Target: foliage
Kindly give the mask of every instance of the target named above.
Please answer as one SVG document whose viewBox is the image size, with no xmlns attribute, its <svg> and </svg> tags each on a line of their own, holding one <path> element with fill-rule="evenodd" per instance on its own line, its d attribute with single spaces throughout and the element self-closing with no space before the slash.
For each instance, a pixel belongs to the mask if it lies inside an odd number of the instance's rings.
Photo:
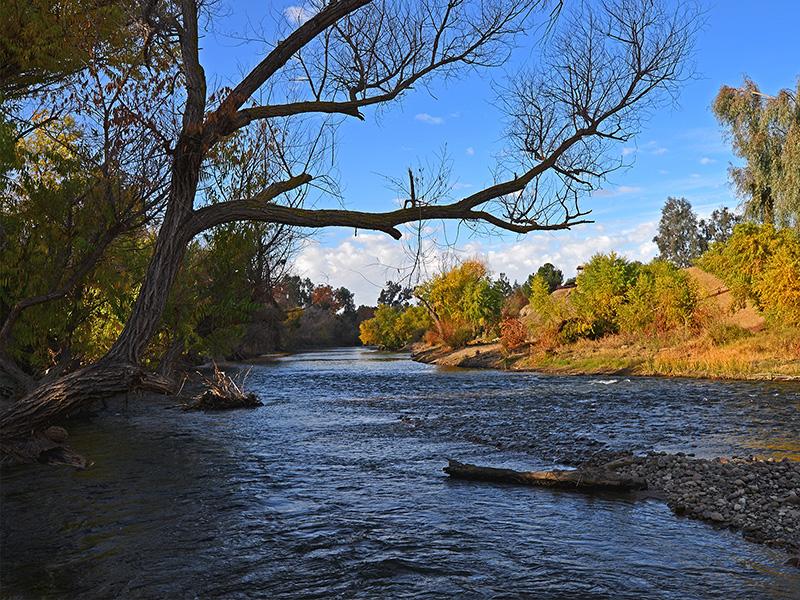
<svg viewBox="0 0 800 600">
<path fill-rule="evenodd" d="M 132 3 L 125 1 L 98 2 L 94 0 L 67 0 L 58 2 L 56 7 L 52 0 L 6 0 L 0 4 L 0 92 L 9 95 L 19 94 L 32 87 L 61 79 L 83 68 L 91 60 L 106 55 L 115 48 L 124 48 L 128 40 L 125 29 L 126 11 Z"/>
<path fill-rule="evenodd" d="M 732 143 L 734 153 L 746 161 L 744 167 L 730 167 L 730 176 L 744 200 L 745 215 L 765 223 L 788 224 L 800 222 L 800 106 L 798 99 L 800 92 L 800 80 L 795 91 L 784 89 L 774 96 L 763 94 L 751 79 L 746 79 L 740 88 L 722 86 L 713 104 L 713 111 L 725 129 Z"/>
<path fill-rule="evenodd" d="M 551 293 L 563 283 L 563 273 L 552 264 L 548 262 L 541 266 L 536 272 L 536 276 L 541 277 L 547 285 L 549 292 Z"/>
<path fill-rule="evenodd" d="M 580 328 L 580 332 L 587 337 L 599 337 L 608 333 L 613 333 L 619 330 L 618 315 L 619 310 L 627 300 L 626 295 L 630 287 L 634 283 L 639 271 L 639 264 L 629 262 L 613 252 L 607 255 L 599 254 L 592 257 L 577 277 L 577 287 L 570 297 Z"/>
<path fill-rule="evenodd" d="M 301 308 L 311 305 L 311 294 L 315 284 L 308 278 L 302 278 L 295 274 L 285 274 L 277 283 L 274 288 L 274 296 L 276 301 L 282 306 L 286 308 Z"/>
<path fill-rule="evenodd" d="M 512 351 L 521 347 L 526 343 L 528 334 L 526 326 L 518 318 L 506 318 L 501 321 L 500 328 L 500 338 L 503 348 L 507 351 Z"/>
<path fill-rule="evenodd" d="M 657 235 L 652 239 L 658 245 L 660 258 L 671 261 L 678 267 L 688 267 L 703 252 L 703 240 L 698 231 L 698 221 L 690 203 L 684 198 L 677 198 L 669 197 L 663 207 Z"/>
<path fill-rule="evenodd" d="M 723 346 L 741 338 L 748 337 L 752 335 L 750 331 L 738 325 L 732 323 L 718 322 L 713 322 L 706 329 L 707 334 L 715 346 Z"/>
<path fill-rule="evenodd" d="M 749 299 L 772 320 L 789 324 L 800 324 L 800 233 L 791 228 L 777 230 L 771 224 L 759 225 L 752 223 L 744 223 L 736 226 L 733 234 L 727 242 L 714 244 L 698 263 L 701 267 L 719 276 L 729 287 L 740 305 Z"/>
<path fill-rule="evenodd" d="M 529 281 L 530 292 L 529 299 L 529 304 L 531 308 L 540 320 L 540 324 L 551 326 L 558 326 L 570 316 L 567 312 L 567 307 L 566 303 L 560 302 L 552 296 L 547 282 L 542 276 L 534 275 Z"/>
<path fill-rule="evenodd" d="M 584 267 L 577 278 L 577 287 L 561 296 L 551 294 L 544 278 L 537 275 L 531 279 L 530 305 L 534 316 L 530 325 L 540 340 L 546 338 L 568 343 L 584 338 L 598 338 L 611 333 L 659 333 L 696 324 L 699 295 L 696 286 L 686 273 L 667 261 L 657 259 L 646 265 L 628 261 L 612 253 L 595 255 Z"/>
<path fill-rule="evenodd" d="M 699 299 L 699 293 L 696 285 L 684 271 L 680 270 L 671 263 L 663 260 L 655 260 L 639 269 L 635 280 L 625 295 L 625 303 L 618 308 L 618 320 L 620 332 L 629 333 L 661 333 L 682 327 L 692 326 Z"/>
<path fill-rule="evenodd" d="M 515 291 L 515 287 L 510 282 L 506 274 L 501 272 L 493 283 L 493 285 L 498 295 L 504 299 L 508 299 Z"/>
<path fill-rule="evenodd" d="M 415 294 L 428 310 L 440 336 L 445 343 L 454 347 L 462 346 L 469 340 L 492 331 L 499 323 L 504 300 L 503 292 L 505 285 L 491 280 L 483 263 L 475 260 L 469 260 L 434 277 L 416 288 Z"/>
<path fill-rule="evenodd" d="M 92 173 L 86 169 L 78 151 L 84 145 L 84 134 L 70 117 L 50 121 L 47 129 L 37 127 L 31 135 L 15 143 L 13 176 L 0 196 L 0 322 L 5 322 L 14 305 L 27 298 L 45 295 L 61 287 L 74 271 L 91 256 L 102 232 L 113 225 L 114 218 L 102 190 L 93 185 Z M 139 259 L 143 247 L 135 236 L 116 241 L 109 250 L 109 256 L 91 271 L 83 281 L 54 303 L 33 307 L 21 315 L 13 330 L 13 338 L 5 349 L 26 371 L 39 372 L 51 366 L 68 347 L 92 357 L 97 356 L 106 345 L 107 338 L 121 329 L 111 322 L 117 317 L 125 319 L 123 295 L 136 291 L 138 285 L 129 275 L 143 276 Z M 92 343 L 88 331 L 92 329 L 97 343 Z M 93 319 L 100 319 L 93 328 L 87 323 Z"/>
<path fill-rule="evenodd" d="M 733 233 L 734 227 L 742 221 L 742 217 L 732 212 L 726 207 L 722 207 L 714 210 L 708 220 L 701 219 L 698 226 L 703 242 L 704 252 L 710 243 L 727 241 Z"/>
<path fill-rule="evenodd" d="M 386 350 L 398 350 L 419 339 L 430 325 L 430 318 L 426 310 L 420 306 L 410 306 L 403 308 L 384 304 L 380 304 L 375 312 L 374 317 L 361 323 L 360 328 L 360 339 L 363 344 L 377 347 Z"/>
<path fill-rule="evenodd" d="M 781 240 L 770 259 L 766 264 L 762 275 L 756 280 L 754 288 L 760 304 L 764 309 L 767 317 L 776 322 L 793 325 L 800 325 L 800 236 L 795 232 L 787 231 L 785 235 L 781 236 Z"/>
<path fill-rule="evenodd" d="M 387 281 L 385 287 L 379 292 L 378 301 L 378 305 L 387 305 L 395 307 L 404 307 L 409 305 L 409 301 L 413 296 L 413 290 L 409 287 L 404 287 L 400 282 Z"/>
</svg>

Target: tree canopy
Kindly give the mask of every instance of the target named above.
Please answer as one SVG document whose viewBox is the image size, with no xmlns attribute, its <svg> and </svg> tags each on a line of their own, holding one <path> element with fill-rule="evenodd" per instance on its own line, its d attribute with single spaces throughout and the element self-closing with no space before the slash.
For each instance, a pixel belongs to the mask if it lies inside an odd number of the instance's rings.
<svg viewBox="0 0 800 600">
<path fill-rule="evenodd" d="M 744 166 L 731 166 L 729 172 L 737 189 L 744 199 L 745 215 L 763 222 L 779 225 L 800 223 L 800 105 L 797 100 L 800 93 L 800 80 L 794 90 L 784 89 L 774 96 L 765 95 L 752 80 L 746 78 L 744 84 L 738 88 L 723 85 L 714 101 L 713 110 L 731 140 L 734 153 L 745 161 Z"/>
<path fill-rule="evenodd" d="M 678 267 L 688 267 L 703 252 L 703 240 L 698 231 L 698 220 L 689 202 L 684 198 L 677 198 L 669 197 L 664 205 L 658 228 L 658 233 L 653 240 L 657 245 L 659 250 L 659 256 L 674 263 Z"/>
</svg>

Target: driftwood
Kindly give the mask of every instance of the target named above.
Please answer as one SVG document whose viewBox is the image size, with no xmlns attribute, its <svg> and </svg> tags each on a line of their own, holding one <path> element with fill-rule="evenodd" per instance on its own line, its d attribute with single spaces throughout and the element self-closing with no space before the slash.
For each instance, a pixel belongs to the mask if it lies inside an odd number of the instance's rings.
<svg viewBox="0 0 800 600">
<path fill-rule="evenodd" d="M 449 465 L 442 470 L 453 478 L 544 487 L 585 491 L 607 491 L 611 490 L 624 491 L 646 489 L 647 485 L 644 479 L 620 475 L 611 470 L 610 465 L 604 465 L 597 467 L 587 467 L 574 470 L 528 471 L 517 471 L 510 469 L 478 466 L 449 460 Z"/>
<path fill-rule="evenodd" d="M 198 373 L 202 380 L 203 390 L 192 398 L 189 402 L 184 403 L 184 410 L 225 410 L 239 408 L 253 408 L 262 406 L 262 403 L 255 394 L 244 392 L 242 388 L 248 372 L 243 375 L 239 383 L 218 368 L 214 362 L 212 377 L 206 377 Z"/>
</svg>

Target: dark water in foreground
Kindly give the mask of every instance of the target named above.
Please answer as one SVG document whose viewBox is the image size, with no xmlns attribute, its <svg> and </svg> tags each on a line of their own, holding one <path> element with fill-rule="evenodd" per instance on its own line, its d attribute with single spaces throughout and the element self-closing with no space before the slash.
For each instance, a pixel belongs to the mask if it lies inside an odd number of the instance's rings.
<svg viewBox="0 0 800 600">
<path fill-rule="evenodd" d="M 800 387 L 774 384 L 720 383 L 680 380 L 549 377 L 481 371 L 448 371 L 359 349 L 300 355 L 253 369 L 248 382 L 267 404 L 261 409 L 223 414 L 185 414 L 160 404 L 146 408 L 139 404 L 72 429 L 74 446 L 97 462 L 89 471 L 17 468 L 2 473 L 1 597 L 148 598 L 352 597 L 567 598 L 800 598 L 800 570 L 782 566 L 785 554 L 743 541 L 737 534 L 673 516 L 663 503 L 555 492 L 537 489 L 449 481 L 441 472 L 446 458 L 519 467 L 550 465 L 606 448 L 666 449 L 728 454 L 796 452 L 800 441 Z"/>
</svg>

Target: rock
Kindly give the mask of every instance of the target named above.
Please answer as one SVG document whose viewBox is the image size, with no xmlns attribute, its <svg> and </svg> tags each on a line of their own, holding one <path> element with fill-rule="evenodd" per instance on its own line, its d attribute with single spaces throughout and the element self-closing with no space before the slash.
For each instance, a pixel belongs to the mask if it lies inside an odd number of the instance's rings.
<svg viewBox="0 0 800 600">
<path fill-rule="evenodd" d="M 715 511 L 710 513 L 709 512 L 708 518 L 713 521 L 716 522 L 723 522 L 726 520 L 720 512 Z"/>
</svg>

